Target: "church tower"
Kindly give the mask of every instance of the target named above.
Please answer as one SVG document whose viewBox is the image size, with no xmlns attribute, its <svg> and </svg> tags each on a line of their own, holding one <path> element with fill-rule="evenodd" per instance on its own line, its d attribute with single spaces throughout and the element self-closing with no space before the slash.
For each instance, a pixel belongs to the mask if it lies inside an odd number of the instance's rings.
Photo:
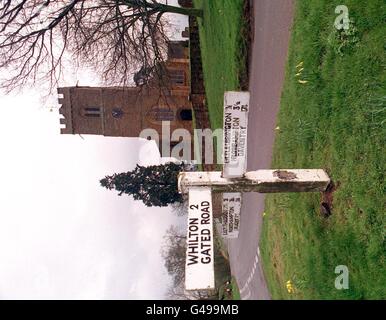
<svg viewBox="0 0 386 320">
<path fill-rule="evenodd" d="M 170 122 L 170 132 L 179 129 L 185 129 L 192 135 L 192 108 L 188 95 L 173 94 L 173 91 L 168 91 L 168 94 L 160 94 L 160 90 L 143 87 L 66 87 L 57 89 L 60 96 L 58 100 L 61 105 L 59 112 L 63 116 L 60 120 L 61 127 L 61 134 L 99 135 L 117 137 L 139 137 L 143 129 L 154 129 L 159 134 L 159 147 L 165 138 L 165 132 L 162 132 L 162 121 Z M 180 141 L 171 141 L 171 148 L 175 145 Z"/>
<path fill-rule="evenodd" d="M 179 129 L 186 129 L 192 138 L 192 104 L 190 100 L 190 70 L 189 49 L 186 41 L 169 41 L 168 46 L 168 60 L 164 62 L 169 81 L 166 89 L 161 89 L 151 78 L 148 84 L 132 87 L 68 87 L 58 88 L 60 108 L 59 112 L 63 116 L 60 120 L 62 134 L 85 134 L 119 137 L 139 137 L 141 132 L 145 129 L 153 129 L 158 133 L 161 156 L 171 156 L 163 153 L 162 142 L 170 139 L 162 131 L 162 122 L 170 122 L 170 132 Z M 140 71 L 134 76 L 134 80 L 140 81 Z M 179 141 L 171 141 L 171 147 L 179 143 Z"/>
</svg>

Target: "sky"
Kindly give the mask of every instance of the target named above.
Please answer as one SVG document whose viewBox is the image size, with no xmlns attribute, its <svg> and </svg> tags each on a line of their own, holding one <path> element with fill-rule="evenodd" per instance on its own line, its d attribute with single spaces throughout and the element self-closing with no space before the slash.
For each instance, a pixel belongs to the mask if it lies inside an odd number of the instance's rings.
<svg viewBox="0 0 386 320">
<path fill-rule="evenodd" d="M 154 142 L 131 138 L 112 138 L 96 136 L 60 135 L 59 114 L 55 94 L 45 99 L 46 93 L 36 88 L 6 95 L 0 91 L 0 299 L 163 299 L 171 280 L 166 271 L 160 252 L 163 237 L 167 228 L 172 224 L 183 225 L 186 218 L 179 218 L 168 208 L 149 208 L 127 196 L 118 197 L 117 193 L 100 187 L 99 180 L 108 174 L 132 170 L 137 163 L 144 165 L 157 164 L 163 161 Z M 95 75 L 76 71 L 62 85 L 74 85 L 78 80 L 80 85 L 95 85 Z M 186 23 L 183 17 L 173 22 L 179 28 Z"/>
</svg>

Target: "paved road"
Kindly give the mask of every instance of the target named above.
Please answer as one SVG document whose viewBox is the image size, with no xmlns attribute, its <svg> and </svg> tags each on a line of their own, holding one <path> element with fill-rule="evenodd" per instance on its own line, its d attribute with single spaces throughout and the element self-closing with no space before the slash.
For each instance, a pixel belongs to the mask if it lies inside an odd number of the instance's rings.
<svg viewBox="0 0 386 320">
<path fill-rule="evenodd" d="M 293 10 L 293 0 L 252 0 L 254 15 L 254 37 L 252 52 L 250 76 L 251 107 L 249 120 L 248 143 L 248 170 L 265 169 L 270 168 L 276 116 L 278 110 L 284 74 Z M 264 209 L 264 195 L 255 193 L 244 194 L 239 238 L 228 243 L 232 273 L 236 276 L 241 292 L 242 299 L 271 299 L 268 291 L 261 266 L 261 260 L 259 255 L 258 242 L 260 238 L 262 219 L 262 213 Z"/>
</svg>

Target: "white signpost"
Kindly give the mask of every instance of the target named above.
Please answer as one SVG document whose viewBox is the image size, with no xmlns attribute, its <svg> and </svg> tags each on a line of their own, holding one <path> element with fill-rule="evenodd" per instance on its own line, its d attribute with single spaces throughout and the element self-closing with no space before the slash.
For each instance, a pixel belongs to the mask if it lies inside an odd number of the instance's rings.
<svg viewBox="0 0 386 320">
<path fill-rule="evenodd" d="M 260 170 L 245 173 L 244 178 L 229 179 L 222 177 L 222 172 L 180 172 L 178 179 L 178 184 L 179 192 L 183 194 L 189 193 L 189 206 L 187 240 L 185 280 L 185 286 L 186 290 L 195 290 L 214 289 L 215 285 L 214 272 L 213 216 L 212 197 L 211 192 L 238 192 L 252 192 L 271 193 L 294 192 L 322 192 L 326 190 L 331 181 L 329 177 L 325 171 L 321 169 L 283 169 L 281 170 Z M 228 213 L 231 207 L 228 201 Z M 234 232 L 234 221 L 233 223 L 232 232 Z M 226 223 L 230 230 L 229 223 Z M 228 214 L 227 219 L 231 216 Z M 237 209 L 233 209 L 233 213 Z"/>
<path fill-rule="evenodd" d="M 240 193 L 223 193 L 223 214 L 221 218 L 222 228 L 221 227 L 223 237 L 229 239 L 233 239 L 238 238 L 239 233 L 240 221 L 242 194 Z"/>
<path fill-rule="evenodd" d="M 215 289 L 214 264 L 213 222 L 213 213 L 211 188 L 189 188 L 189 211 L 188 216 L 187 239 L 186 265 L 185 274 L 185 290 Z"/>
<path fill-rule="evenodd" d="M 239 92 L 229 91 L 224 93 L 224 110 L 223 155 L 223 161 L 224 165 L 223 170 L 223 177 L 230 178 L 242 177 L 246 171 L 247 147 L 247 136 L 248 116 L 250 95 L 249 92 Z"/>
<path fill-rule="evenodd" d="M 184 194 L 189 193 L 189 206 L 185 279 L 185 290 L 215 289 L 214 264 L 213 221 L 212 192 L 224 193 L 223 200 L 222 233 L 227 238 L 237 238 L 239 232 L 242 192 L 278 193 L 287 192 L 322 192 L 326 190 L 331 181 L 327 173 L 321 169 L 289 169 L 261 170 L 246 172 L 247 146 L 247 134 L 249 103 L 250 96 L 248 92 L 226 92 L 224 98 L 223 172 L 180 172 L 178 179 L 178 188 L 180 193 Z"/>
</svg>

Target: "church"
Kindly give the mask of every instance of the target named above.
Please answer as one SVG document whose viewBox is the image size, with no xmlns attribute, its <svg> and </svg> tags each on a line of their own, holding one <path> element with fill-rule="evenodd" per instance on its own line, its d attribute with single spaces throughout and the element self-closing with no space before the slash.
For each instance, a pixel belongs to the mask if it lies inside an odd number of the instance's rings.
<svg viewBox="0 0 386 320">
<path fill-rule="evenodd" d="M 162 122 L 166 121 L 170 122 L 170 131 L 177 129 L 186 129 L 193 137 L 192 104 L 190 100 L 190 70 L 189 49 L 186 41 L 171 41 L 168 46 L 168 59 L 164 62 L 166 71 L 170 82 L 167 87 L 162 89 L 158 86 L 149 84 L 126 87 L 62 87 L 58 89 L 60 107 L 59 111 L 62 116 L 60 120 L 61 128 L 61 134 L 99 135 L 117 137 L 139 137 L 142 130 L 147 129 L 155 129 L 160 137 L 159 146 L 162 145 Z M 141 74 L 137 73 L 133 78 L 137 84 Z M 170 141 L 171 147 L 175 146 L 180 141 Z M 162 147 L 160 156 L 170 156 L 162 154 Z"/>
</svg>

